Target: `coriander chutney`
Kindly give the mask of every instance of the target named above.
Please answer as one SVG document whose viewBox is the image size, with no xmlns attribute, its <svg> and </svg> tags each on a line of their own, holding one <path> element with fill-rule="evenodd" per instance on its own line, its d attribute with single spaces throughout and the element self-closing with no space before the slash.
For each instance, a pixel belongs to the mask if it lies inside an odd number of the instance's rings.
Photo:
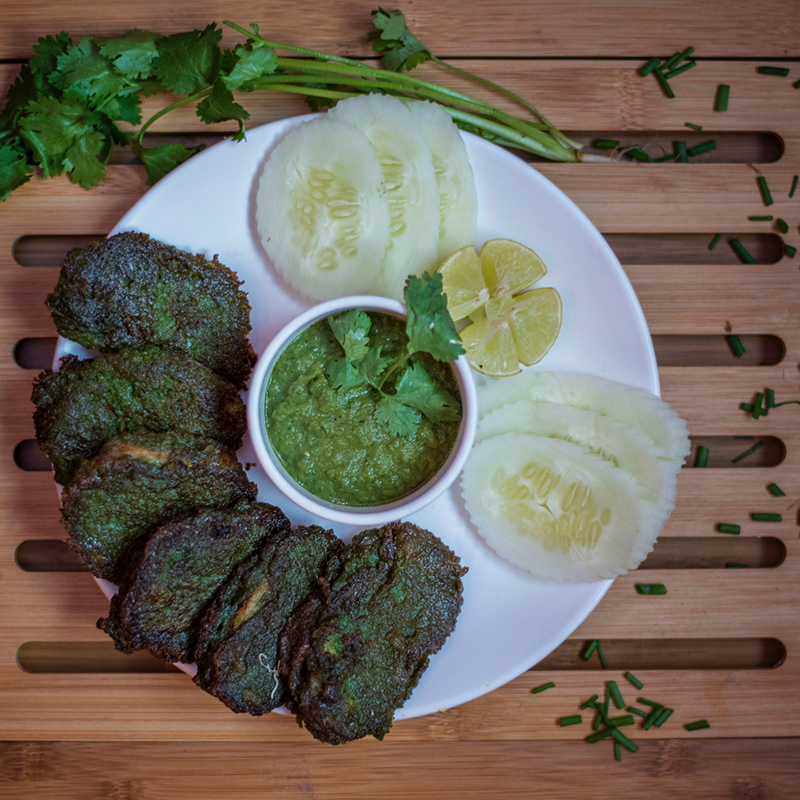
<svg viewBox="0 0 800 800">
<path fill-rule="evenodd" d="M 336 388 L 331 377 L 331 364 L 343 358 L 344 351 L 334 335 L 328 318 L 323 318 L 299 333 L 289 344 L 277 360 L 270 376 L 266 394 L 266 426 L 268 438 L 280 462 L 292 478 L 310 493 L 323 500 L 352 507 L 367 507 L 383 505 L 403 498 L 430 480 L 444 464 L 452 451 L 461 422 L 433 422 L 419 412 L 414 412 L 417 421 L 411 434 L 395 435 L 375 414 L 382 393 L 365 381 L 355 386 Z M 378 312 L 366 312 L 370 320 L 369 341 L 391 365 L 406 352 L 407 337 L 404 320 Z M 454 398 L 460 401 L 457 381 L 449 364 L 437 361 L 425 353 L 415 353 L 407 364 L 418 364 Z M 385 393 L 392 394 L 404 370 L 399 369 L 387 377 L 382 388 Z"/>
</svg>

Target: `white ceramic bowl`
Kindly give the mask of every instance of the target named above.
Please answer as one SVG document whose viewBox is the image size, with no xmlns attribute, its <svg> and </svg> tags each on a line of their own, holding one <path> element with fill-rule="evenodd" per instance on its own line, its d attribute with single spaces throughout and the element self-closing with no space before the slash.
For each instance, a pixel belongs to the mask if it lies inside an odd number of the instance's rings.
<svg viewBox="0 0 800 800">
<path fill-rule="evenodd" d="M 311 513 L 334 522 L 366 526 L 377 526 L 412 514 L 430 503 L 450 486 L 462 470 L 474 442 L 477 423 L 477 401 L 474 381 L 466 358 L 462 356 L 451 363 L 461 394 L 462 418 L 458 435 L 448 459 L 430 480 L 410 494 L 394 502 L 379 506 L 361 508 L 331 503 L 313 495 L 293 479 L 281 464 L 268 439 L 266 431 L 266 392 L 273 367 L 287 345 L 303 330 L 323 318 L 352 308 L 381 312 L 405 319 L 407 311 L 402 303 L 387 298 L 374 296 L 352 296 L 329 301 L 313 307 L 296 318 L 281 330 L 260 357 L 251 382 L 247 412 L 249 433 L 259 462 L 273 483 L 291 500 Z"/>
</svg>

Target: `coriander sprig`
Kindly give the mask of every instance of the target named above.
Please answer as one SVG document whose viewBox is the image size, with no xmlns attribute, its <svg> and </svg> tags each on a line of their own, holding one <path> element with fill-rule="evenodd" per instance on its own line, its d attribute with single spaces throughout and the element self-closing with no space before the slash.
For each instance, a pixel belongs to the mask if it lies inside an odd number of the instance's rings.
<svg viewBox="0 0 800 800">
<path fill-rule="evenodd" d="M 403 101 L 428 100 L 440 103 L 458 126 L 494 142 L 556 161 L 607 161 L 605 157 L 584 153 L 582 146 L 567 137 L 530 103 L 508 90 L 438 59 L 410 33 L 401 12 L 374 11 L 376 30 L 372 38 L 376 51 L 383 53 L 383 70 L 359 61 L 263 38 L 255 24 L 248 29 L 227 20 L 225 24 L 248 38 L 231 49 L 220 49 L 222 32 L 213 22 L 204 29 L 167 35 L 139 29 L 127 30 L 122 37 L 83 37 L 76 44 L 66 32 L 41 38 L 9 91 L 0 119 L 0 201 L 29 180 L 38 166 L 47 178 L 65 173 L 84 188 L 90 189 L 104 179 L 113 145 L 129 146 L 146 167 L 149 185 L 205 147 L 188 147 L 180 142 L 146 148 L 143 137 L 155 122 L 175 109 L 196 102 L 196 114 L 206 124 L 234 121 L 239 127 L 232 139 L 242 141 L 249 113 L 235 98 L 233 92 L 271 91 L 303 95 L 314 112 L 333 105 L 340 100 L 373 92 L 387 93 Z M 401 72 L 427 59 L 513 98 L 527 114 L 519 118 L 467 94 Z M 141 100 L 159 91 L 173 92 L 177 99 L 142 123 Z M 279 57 L 278 50 L 300 57 Z"/>
<path fill-rule="evenodd" d="M 328 376 L 332 386 L 341 391 L 367 384 L 380 395 L 375 411 L 375 418 L 387 427 L 393 435 L 412 436 L 422 415 L 434 422 L 458 422 L 461 418 L 461 404 L 417 362 L 408 364 L 414 353 L 427 353 L 437 360 L 445 362 L 455 359 L 464 352 L 457 332 L 447 309 L 441 274 L 425 274 L 420 278 L 409 276 L 404 294 L 408 315 L 406 330 L 408 340 L 405 351 L 393 361 L 382 354 L 382 347 L 371 346 L 369 339 L 371 320 L 363 310 L 353 309 L 328 319 L 332 332 L 344 351 L 344 356 L 328 364 Z M 396 374 L 401 375 L 390 392 L 387 384 L 388 378 Z"/>
</svg>

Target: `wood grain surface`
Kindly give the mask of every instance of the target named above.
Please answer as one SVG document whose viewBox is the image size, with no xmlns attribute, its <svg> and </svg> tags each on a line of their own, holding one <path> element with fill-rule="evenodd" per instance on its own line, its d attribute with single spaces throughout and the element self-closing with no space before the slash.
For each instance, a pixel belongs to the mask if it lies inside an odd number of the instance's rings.
<svg viewBox="0 0 800 800">
<path fill-rule="evenodd" d="M 678 502 L 655 551 L 641 569 L 617 580 L 599 606 L 559 649 L 510 684 L 464 706 L 397 724 L 383 743 L 370 740 L 336 748 L 319 744 L 287 717 L 234 715 L 176 671 L 142 655 L 129 658 L 115 652 L 93 623 L 108 607 L 92 578 L 69 559 L 51 475 L 32 451 L 31 382 L 50 356 L 55 329 L 42 302 L 56 280 L 59 261 L 70 246 L 104 236 L 147 189 L 143 170 L 124 152 L 115 153 L 107 180 L 89 193 L 63 179 L 31 181 L 0 206 L 0 698 L 0 798 L 105 798 L 147 800 L 170 797 L 469 798 L 680 797 L 795 798 L 800 773 L 800 537 L 800 405 L 785 406 L 756 421 L 738 407 L 769 385 L 780 399 L 800 398 L 800 259 L 782 256 L 783 243 L 800 247 L 800 194 L 787 198 L 792 176 L 800 172 L 800 46 L 800 15 L 795 0 L 735 2 L 542 0 L 516 3 L 417 0 L 400 4 L 417 35 L 436 52 L 531 99 L 561 128 L 585 142 L 609 134 L 658 154 L 677 138 L 695 143 L 718 137 L 719 149 L 688 164 L 557 164 L 535 161 L 535 166 L 574 200 L 616 249 L 642 305 L 660 360 L 662 395 L 688 422 L 694 443 L 712 447 L 709 469 L 686 468 L 679 478 Z M 11 82 L 39 36 L 65 29 L 73 35 L 114 34 L 134 26 L 172 32 L 230 19 L 259 23 L 271 38 L 367 59 L 371 3 L 283 2 L 140 3 L 6 0 L 0 35 L 0 92 Z M 629 703 L 642 694 L 676 710 L 665 726 L 631 734 L 641 749 L 616 764 L 607 741 L 589 747 L 584 726 L 561 728 L 557 723 L 611 679 L 618 681 Z M 674 80 L 674 101 L 636 70 L 650 55 L 665 55 L 694 45 L 699 66 Z M 164 139 L 223 136 L 231 127 L 202 125 L 189 106 L 163 118 L 153 132 Z M 256 93 L 242 97 L 253 126 L 306 111 L 297 98 Z M 586 640 L 603 639 L 610 669 L 579 658 Z M 429 63 L 414 73 L 463 90 L 460 77 Z M 759 264 L 741 265 L 726 242 L 733 235 L 747 241 Z M 748 356 L 737 363 L 722 337 L 739 333 L 747 343 Z M 763 212 L 788 220 L 790 233 L 780 238 L 771 224 L 747 219 Z M 771 62 L 791 67 L 790 79 L 758 75 L 755 67 Z M 736 466 L 730 458 L 753 444 L 736 437 L 756 436 L 763 450 Z M 635 582 L 667 584 L 665 597 L 640 597 Z M 713 111 L 719 83 L 731 85 L 729 111 Z M 776 201 L 766 212 L 755 179 L 763 173 Z M 780 511 L 780 524 L 752 523 L 751 511 Z M 481 86 L 467 90 L 510 111 L 513 106 Z M 742 524 L 739 538 L 715 532 L 718 521 Z M 144 101 L 145 116 L 170 102 L 159 94 Z M 621 675 L 633 669 L 646 687 L 637 693 Z M 683 724 L 704 717 L 710 729 L 687 733 Z M 534 696 L 530 689 L 550 679 L 557 688 Z M 716 232 L 724 235 L 713 256 L 705 247 Z M 776 481 L 787 495 L 775 499 L 765 487 Z M 724 569 L 727 561 L 751 563 L 750 569 Z M 705 127 L 696 135 L 683 125 L 688 121 Z"/>
</svg>

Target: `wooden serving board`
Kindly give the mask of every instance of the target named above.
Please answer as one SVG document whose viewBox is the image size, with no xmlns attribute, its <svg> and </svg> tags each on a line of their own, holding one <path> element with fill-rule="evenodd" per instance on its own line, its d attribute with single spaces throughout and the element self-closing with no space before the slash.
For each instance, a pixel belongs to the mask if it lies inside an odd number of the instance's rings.
<svg viewBox="0 0 800 800">
<path fill-rule="evenodd" d="M 800 502 L 800 405 L 785 406 L 756 421 L 738 407 L 769 386 L 779 400 L 800 399 L 800 258 L 782 256 L 783 243 L 800 248 L 800 194 L 787 198 L 792 178 L 800 170 L 800 48 L 800 16 L 794 0 L 694 4 L 684 0 L 666 3 L 538 2 L 484 3 L 426 2 L 400 4 L 414 30 L 434 51 L 529 98 L 563 130 L 587 142 L 601 135 L 645 146 L 656 156 L 676 138 L 695 144 L 715 137 L 719 148 L 688 163 L 534 164 L 581 207 L 618 252 L 648 319 L 659 361 L 663 397 L 687 420 L 694 443 L 710 447 L 709 467 L 683 469 L 676 508 L 650 558 L 638 571 L 618 579 L 595 611 L 557 651 L 507 686 L 459 708 L 396 724 L 384 743 L 360 742 L 335 750 L 321 746 L 286 717 L 234 715 L 177 671 L 144 655 L 122 657 L 94 624 L 108 606 L 93 580 L 67 553 L 51 474 L 33 444 L 31 382 L 52 359 L 55 331 L 44 304 L 66 250 L 103 236 L 146 190 L 143 169 L 119 153 L 105 183 L 88 193 L 64 179 L 34 179 L 0 206 L 0 645 L 0 739 L 17 742 L 0 748 L 0 797 L 76 797 L 156 798 L 191 784 L 194 797 L 234 796 L 393 797 L 530 797 L 534 778 L 546 798 L 573 797 L 596 786 L 598 770 L 620 796 L 642 797 L 642 777 L 662 777 L 677 796 L 796 797 L 800 727 Z M 64 2 L 6 0 L 0 38 L 0 89 L 4 93 L 38 36 L 66 29 L 75 36 L 143 27 L 170 33 L 233 17 L 239 23 L 260 22 L 277 39 L 367 59 L 370 3 L 236 3 L 207 0 L 193 4 Z M 587 727 L 557 725 L 612 678 L 630 703 L 643 694 L 676 709 L 662 729 L 627 728 L 642 750 L 614 765 L 610 746 L 579 743 Z M 698 67 L 672 80 L 677 98 L 666 99 L 654 78 L 636 71 L 651 55 L 665 55 L 695 45 Z M 243 98 L 254 125 L 305 112 L 302 100 L 256 92 Z M 231 128 L 208 129 L 187 108 L 166 116 L 153 131 L 158 137 L 219 137 Z M 415 73 L 516 110 L 501 98 L 429 63 Z M 579 657 L 588 639 L 601 638 L 610 669 Z M 742 264 L 727 243 L 736 235 L 760 261 L 754 266 Z M 747 220 L 767 212 L 788 221 L 790 233 L 780 238 L 772 223 Z M 665 583 L 667 596 L 639 596 L 634 583 Z M 716 86 L 730 84 L 729 111 L 714 112 Z M 757 65 L 785 63 L 790 78 L 757 75 Z M 766 210 L 756 184 L 758 174 L 767 178 L 775 203 Z M 740 334 L 748 351 L 737 361 L 723 337 Z M 781 523 L 753 523 L 753 511 L 780 512 Z M 737 465 L 730 460 L 757 440 L 765 446 Z M 716 533 L 719 521 L 741 524 L 739 537 Z M 688 733 L 682 724 L 704 717 L 712 728 Z M 621 675 L 631 669 L 646 685 L 639 693 Z M 169 101 L 158 95 L 145 101 L 145 116 Z M 532 696 L 530 689 L 552 679 L 557 688 Z M 775 498 L 765 488 L 774 481 L 787 495 Z M 713 254 L 706 247 L 716 232 L 724 235 Z M 748 569 L 725 569 L 726 562 L 749 563 Z M 189 773 L 194 780 L 182 786 L 174 776 Z M 686 121 L 705 127 L 701 134 L 684 127 Z"/>
</svg>

